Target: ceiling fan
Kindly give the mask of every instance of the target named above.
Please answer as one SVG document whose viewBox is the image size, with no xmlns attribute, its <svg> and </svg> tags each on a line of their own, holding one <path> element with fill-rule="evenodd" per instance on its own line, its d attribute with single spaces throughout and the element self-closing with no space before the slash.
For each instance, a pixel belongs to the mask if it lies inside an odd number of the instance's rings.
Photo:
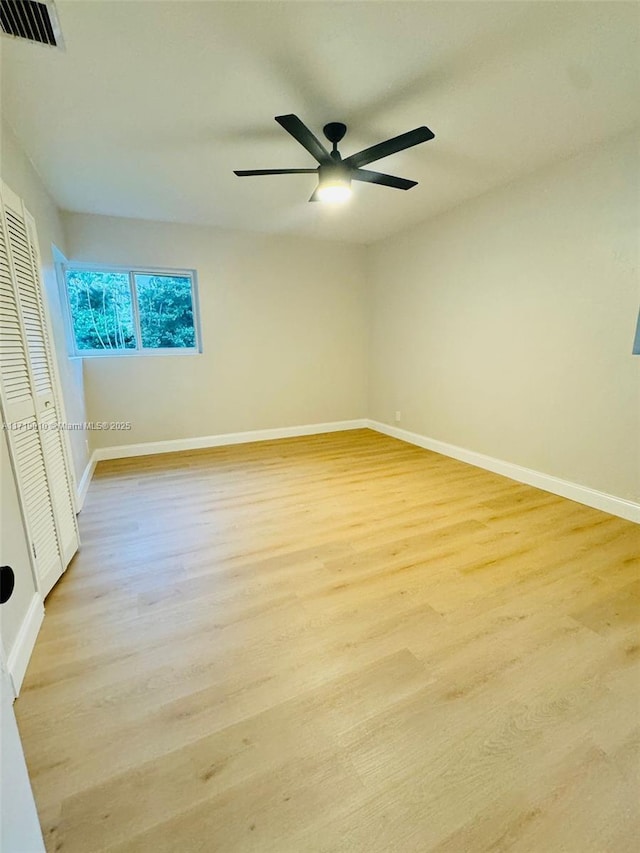
<svg viewBox="0 0 640 853">
<path fill-rule="evenodd" d="M 367 164 L 434 138 L 434 133 L 425 125 L 370 147 L 350 156 L 343 160 L 337 146 L 347 132 L 347 125 L 337 122 L 328 123 L 323 129 L 324 135 L 332 144 L 331 153 L 295 114 L 274 117 L 276 121 L 302 145 L 320 165 L 316 168 L 286 169 L 236 170 L 235 174 L 242 177 L 247 176 L 294 174 L 318 174 L 318 185 L 308 201 L 345 201 L 351 194 L 351 180 L 367 182 L 404 190 L 412 188 L 418 182 L 360 168 Z"/>
</svg>

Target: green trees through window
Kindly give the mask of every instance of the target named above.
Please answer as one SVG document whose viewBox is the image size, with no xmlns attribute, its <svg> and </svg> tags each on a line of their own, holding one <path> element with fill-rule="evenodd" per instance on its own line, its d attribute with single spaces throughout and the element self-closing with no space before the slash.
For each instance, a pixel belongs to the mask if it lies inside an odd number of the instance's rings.
<svg viewBox="0 0 640 853">
<path fill-rule="evenodd" d="M 194 316 L 193 280 L 191 274 L 163 274 L 147 272 L 67 269 L 65 275 L 68 302 L 76 351 L 80 353 L 137 350 L 197 349 Z"/>
<path fill-rule="evenodd" d="M 176 347 L 191 348 L 195 347 L 195 337 L 190 278 L 185 277 L 135 274 L 135 278 L 142 343 L 142 348 L 165 348 Z"/>
<path fill-rule="evenodd" d="M 134 329 L 131 291 L 128 274 L 87 271 L 68 271 L 66 276 L 68 297 L 76 346 L 77 350 L 107 350 L 136 348 Z"/>
</svg>

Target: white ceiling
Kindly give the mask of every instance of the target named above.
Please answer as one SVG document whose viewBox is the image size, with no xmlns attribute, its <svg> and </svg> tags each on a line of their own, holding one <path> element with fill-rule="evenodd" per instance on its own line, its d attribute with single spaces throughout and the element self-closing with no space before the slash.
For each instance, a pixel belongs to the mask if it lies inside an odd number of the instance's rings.
<svg viewBox="0 0 640 853">
<path fill-rule="evenodd" d="M 610 2 L 267 2 L 110 2 L 57 2 L 66 48 L 64 52 L 2 38 L 3 110 L 61 209 L 371 242 L 550 162 L 556 161 L 640 123 L 640 4 Z M 235 178 L 232 169 L 310 167 L 315 162 L 272 118 L 290 111 L 299 115 L 318 136 L 327 121 L 345 121 L 351 129 L 341 146 L 343 156 L 425 123 L 437 134 L 435 140 L 367 167 L 420 181 L 408 192 L 364 184 L 355 185 L 353 199 L 341 209 L 306 202 L 316 183 L 313 175 L 249 178 Z"/>
</svg>

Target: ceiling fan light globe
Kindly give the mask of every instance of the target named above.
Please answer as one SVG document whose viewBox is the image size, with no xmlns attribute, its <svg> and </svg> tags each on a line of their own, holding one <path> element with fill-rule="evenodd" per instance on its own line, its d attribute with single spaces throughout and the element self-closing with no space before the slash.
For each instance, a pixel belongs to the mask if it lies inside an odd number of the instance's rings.
<svg viewBox="0 0 640 853">
<path fill-rule="evenodd" d="M 319 200 L 326 203 L 339 204 L 346 202 L 351 196 L 351 188 L 347 182 L 337 182 L 335 183 L 321 184 L 316 193 Z"/>
</svg>

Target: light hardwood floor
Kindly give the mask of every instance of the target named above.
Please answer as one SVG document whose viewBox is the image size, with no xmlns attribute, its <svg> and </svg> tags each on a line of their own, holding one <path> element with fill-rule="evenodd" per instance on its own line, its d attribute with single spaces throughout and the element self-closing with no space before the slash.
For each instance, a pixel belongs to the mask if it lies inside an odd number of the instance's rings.
<svg viewBox="0 0 640 853">
<path fill-rule="evenodd" d="M 353 432 L 100 463 L 80 519 L 83 548 L 48 599 L 44 624 L 16 710 L 49 851 L 170 853 L 259 851 L 263 853 L 471 853 L 509 851 L 540 853 L 624 853 L 636 849 L 640 823 L 639 526 L 369 431 Z"/>
</svg>

